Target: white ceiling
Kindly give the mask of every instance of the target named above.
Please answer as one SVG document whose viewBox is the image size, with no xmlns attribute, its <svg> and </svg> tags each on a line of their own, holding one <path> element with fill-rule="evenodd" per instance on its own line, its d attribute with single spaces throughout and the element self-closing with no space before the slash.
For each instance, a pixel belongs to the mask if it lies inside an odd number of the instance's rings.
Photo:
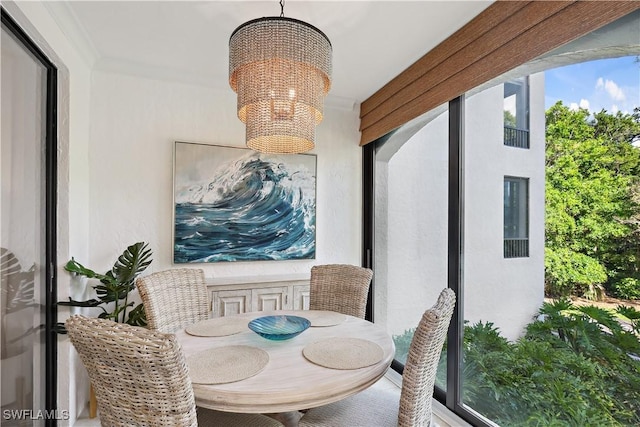
<svg viewBox="0 0 640 427">
<path fill-rule="evenodd" d="M 281 13 L 278 0 L 260 1 L 72 1 L 46 3 L 50 12 L 95 69 L 109 70 L 229 89 L 228 82 L 228 39 L 234 29 L 246 21 L 265 16 L 277 16 Z M 289 0 L 285 3 L 284 16 L 305 21 L 319 28 L 329 37 L 333 47 L 333 84 L 327 100 L 327 104 L 353 108 L 487 7 L 492 1 L 333 1 Z"/>
</svg>

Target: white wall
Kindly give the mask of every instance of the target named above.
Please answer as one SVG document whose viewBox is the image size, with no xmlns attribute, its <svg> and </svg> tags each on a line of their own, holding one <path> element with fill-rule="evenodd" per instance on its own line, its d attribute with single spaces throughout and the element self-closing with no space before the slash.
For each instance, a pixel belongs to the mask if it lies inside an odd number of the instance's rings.
<svg viewBox="0 0 640 427">
<path fill-rule="evenodd" d="M 90 170 L 90 257 L 85 263 L 95 269 L 108 269 L 127 246 L 138 241 L 148 241 L 153 252 L 153 263 L 145 273 L 172 268 L 173 150 L 175 140 L 223 145 L 244 146 L 244 126 L 236 117 L 236 99 L 233 90 L 220 90 L 108 72 L 95 71 L 92 78 L 91 126 L 89 162 Z M 315 153 L 317 157 L 317 251 L 315 260 L 181 264 L 181 266 L 204 268 L 206 277 L 228 277 L 254 275 L 308 274 L 312 264 L 335 262 L 359 264 L 361 249 L 361 150 L 359 146 L 358 115 L 356 111 L 342 111 L 326 108 L 324 120 L 317 129 Z"/>
<path fill-rule="evenodd" d="M 467 98 L 465 130 L 465 203 L 464 316 L 471 324 L 481 320 L 493 322 L 507 339 L 515 339 L 522 335 L 524 326 L 531 322 L 542 303 L 544 294 L 544 136 L 545 128 L 544 105 L 544 74 L 540 73 L 530 77 L 530 149 L 520 149 L 503 145 L 503 86 L 499 85 Z M 504 176 L 511 176 L 529 178 L 529 238 L 530 256 L 523 258 L 503 258 L 503 186 Z"/>
<path fill-rule="evenodd" d="M 391 335 L 400 335 L 406 330 L 416 327 L 424 311 L 434 303 L 440 291 L 447 286 L 447 238 L 448 126 L 448 115 L 446 111 L 436 117 L 408 140 L 401 147 L 388 161 L 382 152 L 376 164 L 376 201 L 375 318 L 376 323 L 386 324 Z"/>
<path fill-rule="evenodd" d="M 74 35 L 67 36 L 53 21 L 44 4 L 39 2 L 3 2 L 3 6 L 33 37 L 59 68 L 59 84 L 58 269 L 58 299 L 65 299 L 71 294 L 83 292 L 83 283 L 74 283 L 62 267 L 72 256 L 96 271 L 106 271 L 128 244 L 142 240 L 150 243 L 154 260 L 147 272 L 171 268 L 172 169 L 174 140 L 244 146 L 244 127 L 235 115 L 235 95 L 230 88 L 224 91 L 172 82 L 97 71 L 80 55 Z M 192 266 L 204 267 L 206 276 L 227 277 L 269 274 L 307 274 L 313 264 L 336 262 L 359 264 L 361 255 L 361 149 L 358 145 L 358 111 L 326 107 L 324 121 L 317 129 L 316 148 L 318 172 L 317 183 L 317 248 L 315 260 L 230 263 Z M 84 407 L 88 394 L 86 375 L 66 337 L 59 339 L 58 369 L 58 408 L 69 410 L 71 426 Z M 64 321 L 69 311 L 60 308 L 58 321 Z"/>
<path fill-rule="evenodd" d="M 174 140 L 226 145 L 244 146 L 244 126 L 237 118 L 235 112 L 236 99 L 232 89 L 224 91 L 178 83 L 94 70 L 91 89 L 91 128 L 89 140 L 89 186 L 90 190 L 89 213 L 90 231 L 87 235 L 89 258 L 82 261 L 93 269 L 106 272 L 126 246 L 137 241 L 149 242 L 153 255 L 153 262 L 145 274 L 174 267 L 172 263 L 173 154 Z M 258 275 L 308 274 L 313 264 L 335 262 L 359 264 L 361 251 L 361 150 L 359 146 L 358 115 L 356 111 L 333 110 L 327 107 L 324 120 L 317 130 L 315 153 L 317 157 L 317 247 L 315 260 L 190 264 L 181 266 L 204 268 L 206 277 L 232 277 Z"/>
</svg>

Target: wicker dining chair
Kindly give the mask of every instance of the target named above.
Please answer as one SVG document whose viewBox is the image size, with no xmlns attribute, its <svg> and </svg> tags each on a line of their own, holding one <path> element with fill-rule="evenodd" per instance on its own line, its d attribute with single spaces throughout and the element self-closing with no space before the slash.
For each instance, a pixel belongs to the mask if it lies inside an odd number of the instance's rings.
<svg viewBox="0 0 640 427">
<path fill-rule="evenodd" d="M 356 395 L 338 402 L 308 410 L 300 422 L 300 427 L 334 426 L 374 426 L 378 427 L 391 426 L 408 427 L 427 426 L 431 424 L 433 389 L 439 360 L 455 304 L 455 294 L 451 289 L 445 288 L 441 292 L 435 305 L 424 313 L 411 342 L 403 374 L 401 390 L 382 389 L 374 386 Z"/>
<path fill-rule="evenodd" d="M 148 324 L 148 328 L 168 333 L 172 333 L 189 325 L 209 318 L 210 305 L 203 269 L 178 268 L 157 272 L 137 279 L 136 284 L 143 303 Z"/>
<path fill-rule="evenodd" d="M 329 310 L 361 318 L 365 316 L 368 293 L 373 273 L 371 269 L 345 264 L 325 264 L 311 267 L 310 288 L 310 310 Z"/>
<path fill-rule="evenodd" d="M 272 427 L 281 426 L 279 422 L 259 414 L 236 414 L 196 408 L 192 386 L 185 357 L 174 335 L 103 319 L 74 315 L 65 322 L 69 337 L 87 371 L 96 396 L 101 426 L 119 426 L 130 425 L 156 427 L 167 426 L 247 426 Z"/>
</svg>

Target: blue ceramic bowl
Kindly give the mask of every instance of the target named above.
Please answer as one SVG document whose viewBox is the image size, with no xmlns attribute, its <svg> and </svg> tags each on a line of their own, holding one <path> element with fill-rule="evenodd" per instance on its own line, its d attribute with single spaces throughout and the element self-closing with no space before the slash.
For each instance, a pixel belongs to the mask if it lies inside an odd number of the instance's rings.
<svg viewBox="0 0 640 427">
<path fill-rule="evenodd" d="M 302 317 L 287 315 L 273 315 L 271 316 L 265 316 L 257 318 L 249 322 L 248 327 L 253 331 L 265 338 L 271 340 L 285 340 L 290 339 L 300 334 L 310 326 L 310 321 Z"/>
</svg>

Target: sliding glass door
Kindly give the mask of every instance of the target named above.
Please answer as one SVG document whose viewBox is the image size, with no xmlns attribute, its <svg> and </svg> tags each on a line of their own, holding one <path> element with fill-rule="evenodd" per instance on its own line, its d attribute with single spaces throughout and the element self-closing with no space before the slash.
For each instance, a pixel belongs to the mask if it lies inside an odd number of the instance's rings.
<svg viewBox="0 0 640 427">
<path fill-rule="evenodd" d="M 54 297 L 55 235 L 55 100 L 56 82 L 55 69 L 31 43 L 22 31 L 3 10 L 1 41 L 1 134 L 0 157 L 1 209 L 0 214 L 1 332 L 1 401 L 3 425 L 31 425 L 38 420 L 56 418 L 50 411 L 55 409 L 55 334 L 52 327 L 55 322 Z"/>
</svg>

